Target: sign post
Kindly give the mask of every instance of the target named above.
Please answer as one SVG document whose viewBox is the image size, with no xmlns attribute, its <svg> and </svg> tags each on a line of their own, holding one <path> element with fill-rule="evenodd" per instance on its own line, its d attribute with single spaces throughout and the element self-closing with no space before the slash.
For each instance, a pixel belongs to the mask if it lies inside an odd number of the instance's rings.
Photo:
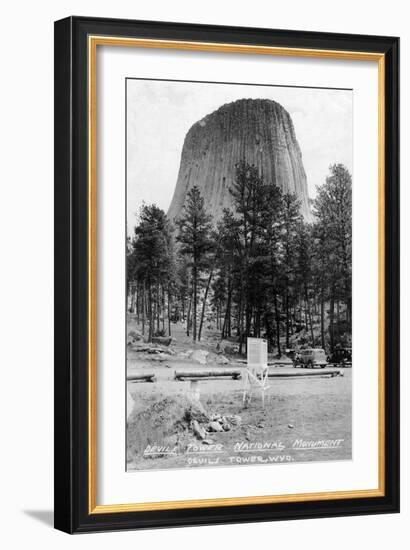
<svg viewBox="0 0 410 550">
<path fill-rule="evenodd" d="M 265 339 L 257 338 L 247 338 L 247 364 L 244 389 L 243 397 L 243 401 L 248 400 L 248 403 L 250 403 L 254 386 L 261 391 L 262 402 L 264 408 L 264 399 L 265 391 L 270 388 L 267 384 L 268 378 L 268 367 L 267 346 L 267 342 Z"/>
</svg>

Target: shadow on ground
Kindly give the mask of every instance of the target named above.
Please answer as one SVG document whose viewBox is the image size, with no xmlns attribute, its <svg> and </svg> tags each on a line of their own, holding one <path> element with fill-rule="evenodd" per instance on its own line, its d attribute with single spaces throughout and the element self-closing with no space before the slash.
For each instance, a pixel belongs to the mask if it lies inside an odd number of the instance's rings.
<svg viewBox="0 0 410 550">
<path fill-rule="evenodd" d="M 48 526 L 53 527 L 54 523 L 54 512 L 51 510 L 23 510 L 23 513 L 32 518 Z"/>
</svg>

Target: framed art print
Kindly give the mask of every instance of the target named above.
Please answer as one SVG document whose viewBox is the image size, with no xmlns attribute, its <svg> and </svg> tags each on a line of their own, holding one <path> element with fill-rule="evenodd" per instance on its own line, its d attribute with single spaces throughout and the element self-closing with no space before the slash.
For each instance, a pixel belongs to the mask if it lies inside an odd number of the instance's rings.
<svg viewBox="0 0 410 550">
<path fill-rule="evenodd" d="M 399 243 L 398 38 L 71 17 L 55 23 L 55 527 L 69 533 L 80 532 L 397 512 L 399 507 Z"/>
</svg>

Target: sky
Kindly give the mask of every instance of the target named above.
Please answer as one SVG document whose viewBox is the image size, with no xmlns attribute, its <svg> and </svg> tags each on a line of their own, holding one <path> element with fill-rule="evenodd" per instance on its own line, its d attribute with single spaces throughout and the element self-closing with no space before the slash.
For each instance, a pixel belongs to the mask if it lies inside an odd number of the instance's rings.
<svg viewBox="0 0 410 550">
<path fill-rule="evenodd" d="M 184 138 L 192 125 L 224 104 L 243 98 L 259 98 L 275 100 L 287 110 L 292 118 L 297 139 L 301 149 L 303 162 L 307 177 L 309 197 L 315 198 L 316 186 L 323 184 L 328 173 L 330 164 L 342 163 L 352 172 L 352 144 L 353 92 L 349 90 L 341 90 L 188 82 L 128 79 L 127 84 L 127 219 L 129 230 L 135 223 L 135 215 L 142 203 L 155 203 L 167 212 L 170 204 L 177 179 Z"/>
</svg>

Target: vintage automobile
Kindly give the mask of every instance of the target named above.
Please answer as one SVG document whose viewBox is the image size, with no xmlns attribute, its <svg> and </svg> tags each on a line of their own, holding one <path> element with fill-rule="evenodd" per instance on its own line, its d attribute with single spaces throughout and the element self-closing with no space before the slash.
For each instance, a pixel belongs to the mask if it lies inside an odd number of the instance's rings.
<svg viewBox="0 0 410 550">
<path fill-rule="evenodd" d="M 308 349 L 304 349 L 299 352 L 299 363 L 301 367 L 310 368 L 320 367 L 321 368 L 326 368 L 327 362 L 325 351 L 321 348 L 310 348 Z"/>
<path fill-rule="evenodd" d="M 352 359 L 352 348 L 335 348 L 333 352 L 327 357 L 328 362 L 341 365 L 351 365 Z"/>
</svg>

